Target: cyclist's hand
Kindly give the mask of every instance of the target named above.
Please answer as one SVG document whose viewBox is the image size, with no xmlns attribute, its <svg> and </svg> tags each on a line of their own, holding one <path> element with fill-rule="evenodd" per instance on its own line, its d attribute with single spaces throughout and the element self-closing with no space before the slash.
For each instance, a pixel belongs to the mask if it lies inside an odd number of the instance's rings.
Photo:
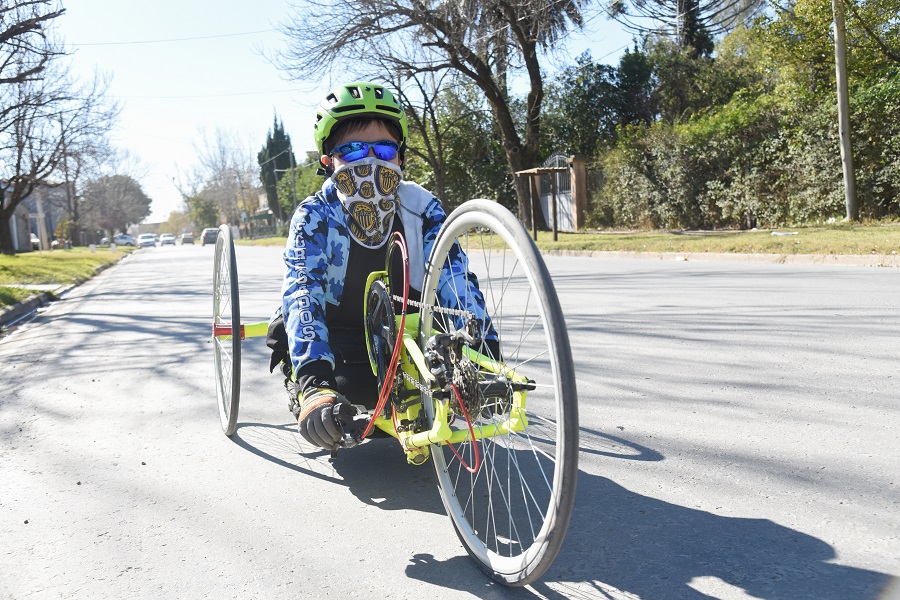
<svg viewBox="0 0 900 600">
<path fill-rule="evenodd" d="M 298 418 L 299 431 L 306 441 L 316 446 L 327 449 L 332 450 L 340 443 L 343 437 L 343 424 L 351 420 L 356 411 L 345 397 L 331 389 L 323 388 L 308 391 L 301 399 L 301 409 Z"/>
</svg>

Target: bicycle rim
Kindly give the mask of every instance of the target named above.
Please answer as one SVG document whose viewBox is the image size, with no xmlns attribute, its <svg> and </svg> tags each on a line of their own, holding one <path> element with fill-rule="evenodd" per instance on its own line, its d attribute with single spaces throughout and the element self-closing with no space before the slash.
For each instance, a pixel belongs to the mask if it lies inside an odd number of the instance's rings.
<svg viewBox="0 0 900 600">
<path fill-rule="evenodd" d="M 222 428 L 226 435 L 230 436 L 235 432 L 238 414 L 240 389 L 240 367 L 241 355 L 239 291 L 236 261 L 231 233 L 226 224 L 219 228 L 214 255 L 213 309 L 213 317 L 214 325 L 225 325 L 231 328 L 232 333 L 230 337 L 213 337 L 217 402 Z"/>
<path fill-rule="evenodd" d="M 499 339 L 500 357 L 491 356 L 502 364 L 505 373 L 509 369 L 534 381 L 534 389 L 528 392 L 526 411 L 528 426 L 522 431 L 501 434 L 475 442 L 470 440 L 457 444 L 431 447 L 442 500 L 467 551 L 488 575 L 507 585 L 525 585 L 539 578 L 554 560 L 562 544 L 573 507 L 577 474 L 578 442 L 577 397 L 573 365 L 563 316 L 547 268 L 526 232 L 509 211 L 493 202 L 478 200 L 467 202 L 451 214 L 435 241 L 423 286 L 423 301 L 439 306 L 437 286 L 450 285 L 458 296 L 472 279 L 459 272 L 451 279 L 439 276 L 456 243 L 463 250 L 469 271 L 475 275 Z M 474 426 L 503 423 L 509 416 L 511 404 L 483 398 L 480 412 L 468 416 Z M 427 311 L 422 317 L 421 345 L 436 331 L 453 332 L 460 324 L 448 314 Z M 451 429 L 469 428 L 464 418 L 456 417 Z M 430 420 L 435 416 L 434 404 L 426 398 L 425 407 Z M 492 352 L 482 345 L 474 349 L 489 356 Z M 478 379 L 494 376 L 480 368 Z M 474 474 L 467 470 L 480 463 Z"/>
</svg>

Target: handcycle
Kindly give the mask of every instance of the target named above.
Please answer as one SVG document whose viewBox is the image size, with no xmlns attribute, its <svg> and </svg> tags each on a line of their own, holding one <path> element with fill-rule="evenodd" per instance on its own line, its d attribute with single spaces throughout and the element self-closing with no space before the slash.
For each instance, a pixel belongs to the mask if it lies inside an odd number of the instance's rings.
<svg viewBox="0 0 900 600">
<path fill-rule="evenodd" d="M 440 230 L 427 260 L 418 303 L 409 299 L 410 276 L 407 250 L 403 237 L 395 233 L 388 242 L 386 268 L 368 276 L 364 303 L 367 345 L 370 363 L 379 383 L 378 403 L 372 411 L 358 406 L 365 424 L 360 433 L 346 434 L 341 446 L 351 447 L 366 440 L 375 427 L 399 441 L 410 464 L 421 465 L 431 457 L 443 504 L 465 549 L 483 571 L 500 583 L 517 587 L 534 582 L 549 568 L 562 546 L 573 508 L 578 468 L 578 422 L 575 374 L 564 318 L 548 270 L 527 232 L 509 211 L 491 200 L 470 200 L 451 213 Z M 241 324 L 237 265 L 230 228 L 222 224 L 216 241 L 213 300 L 213 330 L 217 399 L 222 428 L 229 437 L 236 431 L 239 408 L 241 342 L 247 338 L 267 336 L 268 322 Z M 491 321 L 478 323 L 471 308 L 476 299 L 468 293 L 475 277 Z M 402 257 L 402 273 L 388 272 L 395 251 Z M 462 257 L 465 270 L 452 272 L 453 257 Z M 447 297 L 455 298 L 456 306 L 448 306 Z"/>
</svg>

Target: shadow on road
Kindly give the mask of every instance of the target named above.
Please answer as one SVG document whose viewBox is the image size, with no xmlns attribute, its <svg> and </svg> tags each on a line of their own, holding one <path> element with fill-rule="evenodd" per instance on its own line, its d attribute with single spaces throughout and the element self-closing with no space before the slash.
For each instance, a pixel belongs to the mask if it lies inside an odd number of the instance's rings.
<svg viewBox="0 0 900 600">
<path fill-rule="evenodd" d="M 461 577 L 463 557 L 455 557 L 442 562 L 427 554 L 416 555 L 406 571 L 409 577 L 486 597 L 523 598 L 583 598 L 663 600 L 726 598 L 757 598 L 769 600 L 876 600 L 892 578 L 888 574 L 831 563 L 837 558 L 832 547 L 816 538 L 765 519 L 727 517 L 666 502 L 632 492 L 609 479 L 580 472 L 576 504 L 565 543 L 553 566 L 538 583 L 523 589 L 506 589 L 477 577 Z M 582 429 L 582 451 L 635 460 L 662 460 L 660 453 L 603 433 Z"/>
<path fill-rule="evenodd" d="M 819 539 L 768 520 L 722 516 L 637 494 L 606 478 L 581 472 L 574 513 L 563 549 L 541 581 L 528 588 L 512 589 L 490 582 L 464 554 L 442 561 L 425 552 L 414 556 L 406 571 L 410 578 L 471 593 L 483 598 L 639 598 L 645 600 L 695 600 L 726 597 L 759 598 L 770 600 L 876 600 L 891 578 L 887 574 L 831 563 L 837 557 L 832 547 Z M 374 440 L 357 448 L 342 451 L 332 460 L 323 452 L 311 453 L 297 441 L 292 425 L 267 425 L 254 423 L 240 425 L 233 439 L 242 448 L 291 470 L 345 486 L 362 502 L 388 510 L 417 510 L 443 514 L 431 468 L 407 466 L 402 452 L 393 439 Z M 657 461 L 663 458 L 660 453 L 622 438 L 582 428 L 581 451 L 628 460 Z"/>
<path fill-rule="evenodd" d="M 363 503 L 386 510 L 415 510 L 439 514 L 444 514 L 430 463 L 422 466 L 410 466 L 395 439 L 373 439 L 356 448 L 342 449 L 333 460 L 327 451 L 316 451 L 301 441 L 295 423 L 272 425 L 256 423 L 240 423 L 231 439 L 242 448 L 273 463 L 305 475 L 344 486 Z"/>
</svg>

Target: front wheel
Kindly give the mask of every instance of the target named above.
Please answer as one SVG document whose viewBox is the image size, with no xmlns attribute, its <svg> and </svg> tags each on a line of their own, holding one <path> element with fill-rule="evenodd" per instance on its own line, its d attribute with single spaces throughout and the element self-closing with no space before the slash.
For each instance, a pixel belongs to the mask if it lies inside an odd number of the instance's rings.
<svg viewBox="0 0 900 600">
<path fill-rule="evenodd" d="M 240 391 L 241 334 L 238 277 L 232 235 L 228 225 L 222 225 L 219 229 L 216 241 L 214 260 L 213 303 L 213 336 L 217 403 L 222 427 L 225 434 L 230 437 L 235 431 L 238 415 Z"/>
<path fill-rule="evenodd" d="M 502 584 L 520 586 L 536 581 L 550 566 L 561 548 L 573 508 L 577 475 L 578 447 L 577 398 L 574 369 L 563 315 L 548 271 L 534 244 L 514 216 L 502 206 L 486 200 L 471 200 L 453 212 L 437 235 L 426 270 L 422 296 L 424 304 L 445 308 L 422 311 L 420 337 L 423 350 L 435 335 L 467 340 L 461 352 L 453 353 L 453 393 L 441 399 L 424 399 L 426 413 L 432 421 L 440 408 L 450 413 L 451 429 L 473 431 L 456 435 L 459 442 L 431 447 L 442 500 L 462 543 L 483 571 Z M 486 312 L 490 320 L 464 318 L 461 311 L 473 314 Z M 473 441 L 474 432 L 492 430 L 498 432 Z"/>
</svg>

